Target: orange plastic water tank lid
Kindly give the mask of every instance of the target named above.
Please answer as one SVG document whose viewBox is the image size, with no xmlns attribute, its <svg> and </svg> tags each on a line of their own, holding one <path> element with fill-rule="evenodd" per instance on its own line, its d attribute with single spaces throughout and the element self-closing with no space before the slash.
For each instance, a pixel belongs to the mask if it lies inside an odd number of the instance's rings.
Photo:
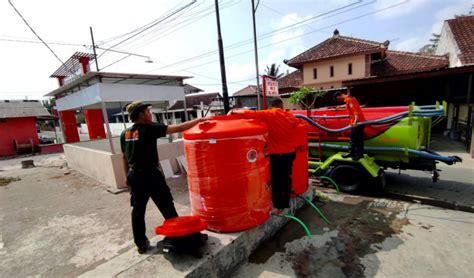
<svg viewBox="0 0 474 278">
<path fill-rule="evenodd" d="M 199 140 L 212 138 L 214 139 L 218 139 L 239 138 L 249 136 L 253 136 L 257 134 L 266 134 L 268 130 L 267 126 L 261 121 L 253 119 L 243 119 L 241 115 L 226 115 L 222 116 L 213 116 L 208 120 L 200 123 L 195 126 L 194 127 L 183 132 L 183 138 L 186 140 Z"/>
<path fill-rule="evenodd" d="M 178 237 L 200 232 L 207 228 L 207 224 L 204 220 L 197 216 L 181 216 L 165 220 L 162 226 L 155 227 L 156 234 L 163 235 L 167 237 Z"/>
</svg>

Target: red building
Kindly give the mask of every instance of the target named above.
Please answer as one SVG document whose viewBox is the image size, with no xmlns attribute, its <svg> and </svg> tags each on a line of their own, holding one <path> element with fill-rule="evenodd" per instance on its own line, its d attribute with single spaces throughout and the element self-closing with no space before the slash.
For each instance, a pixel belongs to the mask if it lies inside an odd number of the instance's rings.
<svg viewBox="0 0 474 278">
<path fill-rule="evenodd" d="M 38 117 L 51 116 L 39 101 L 0 101 L 0 129 L 1 133 L 0 140 L 0 156 L 7 156 L 16 154 L 14 141 L 18 144 L 32 144 L 32 147 L 39 145 L 39 140 L 36 125 L 36 118 Z"/>
</svg>

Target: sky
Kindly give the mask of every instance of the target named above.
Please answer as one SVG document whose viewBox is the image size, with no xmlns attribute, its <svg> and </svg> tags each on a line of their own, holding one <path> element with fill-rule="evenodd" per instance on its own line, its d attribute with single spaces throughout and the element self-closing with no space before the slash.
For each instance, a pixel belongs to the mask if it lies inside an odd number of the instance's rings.
<svg viewBox="0 0 474 278">
<path fill-rule="evenodd" d="M 76 51 L 92 53 L 90 27 L 93 29 L 100 71 L 133 73 L 189 76 L 185 83 L 201 88 L 206 92 L 222 92 L 221 77 L 218 52 L 217 30 L 214 0 L 83 0 L 79 1 L 61 0 L 0 0 L 0 48 L 2 55 L 0 70 L 0 99 L 45 99 L 44 95 L 58 87 L 57 80 L 48 77 Z M 280 72 L 294 71 L 283 63 L 283 59 L 289 59 L 331 37 L 335 28 L 341 35 L 381 42 L 390 41 L 389 49 L 415 52 L 428 43 L 432 33 L 440 33 L 444 20 L 453 18 L 455 14 L 468 14 L 474 4 L 471 0 L 254 0 L 259 3 L 256 13 L 256 21 L 259 73 L 265 75 L 265 67 L 274 63 L 280 66 Z M 221 27 L 229 95 L 247 86 L 256 84 L 255 53 L 253 43 L 252 11 L 251 0 L 219 0 Z M 55 55 L 39 40 L 9 3 L 13 4 L 35 32 L 51 48 Z M 108 49 L 125 52 L 131 55 L 104 50 Z M 145 63 L 148 56 L 154 63 Z M 90 68 L 95 71 L 95 63 Z M 139 35 L 135 30 L 143 31 Z"/>
</svg>

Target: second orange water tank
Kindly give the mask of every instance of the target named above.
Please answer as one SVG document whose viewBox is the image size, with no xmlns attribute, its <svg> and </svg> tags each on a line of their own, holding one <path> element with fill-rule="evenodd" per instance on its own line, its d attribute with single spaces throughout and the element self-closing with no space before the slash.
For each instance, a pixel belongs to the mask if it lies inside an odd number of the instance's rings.
<svg viewBox="0 0 474 278">
<path fill-rule="evenodd" d="M 308 132 L 309 126 L 305 123 L 300 123 L 295 129 L 293 136 L 293 143 L 295 147 L 295 151 L 296 155 L 295 159 L 293 163 L 292 172 L 292 196 L 294 197 L 303 194 L 307 191 L 309 174 L 308 173 Z"/>
</svg>

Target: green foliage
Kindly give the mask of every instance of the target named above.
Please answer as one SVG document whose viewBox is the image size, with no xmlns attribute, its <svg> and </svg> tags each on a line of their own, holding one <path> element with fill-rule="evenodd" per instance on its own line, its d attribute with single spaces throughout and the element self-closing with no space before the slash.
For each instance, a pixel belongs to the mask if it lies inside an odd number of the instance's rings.
<svg viewBox="0 0 474 278">
<path fill-rule="evenodd" d="M 456 14 L 455 13 L 454 18 L 460 18 L 465 17 L 473 15 L 470 13 L 472 13 L 470 10 L 470 12 L 466 14 L 467 13 L 461 14 Z M 474 9 L 474 4 L 473 7 Z"/>
<path fill-rule="evenodd" d="M 78 124 L 79 127 L 81 125 L 79 124 L 84 124 L 86 123 L 84 114 L 82 113 L 76 113 L 75 115 L 77 124 Z"/>
<path fill-rule="evenodd" d="M 272 66 L 267 66 L 265 70 L 265 74 L 271 76 L 275 77 L 276 79 L 280 78 L 285 74 L 283 73 L 279 73 L 279 64 L 277 67 L 275 63 L 274 63 L 270 65 Z"/>
<path fill-rule="evenodd" d="M 316 102 L 317 99 L 325 97 L 326 91 L 312 88 L 304 87 L 302 87 L 297 91 L 293 93 L 292 94 L 289 99 L 290 103 L 295 104 L 300 104 L 302 105 L 308 110 L 312 108 Z"/>
<path fill-rule="evenodd" d="M 48 109 L 49 109 L 55 106 L 56 104 L 56 100 L 55 98 L 51 98 L 49 99 L 41 101 L 43 102 L 43 106 Z"/>
<path fill-rule="evenodd" d="M 441 35 L 440 34 L 432 33 L 432 37 L 430 40 L 431 43 L 429 44 L 424 45 L 423 47 L 419 49 L 419 52 L 423 53 L 427 53 L 434 54 L 435 51 L 439 42 L 439 40 Z"/>
</svg>

